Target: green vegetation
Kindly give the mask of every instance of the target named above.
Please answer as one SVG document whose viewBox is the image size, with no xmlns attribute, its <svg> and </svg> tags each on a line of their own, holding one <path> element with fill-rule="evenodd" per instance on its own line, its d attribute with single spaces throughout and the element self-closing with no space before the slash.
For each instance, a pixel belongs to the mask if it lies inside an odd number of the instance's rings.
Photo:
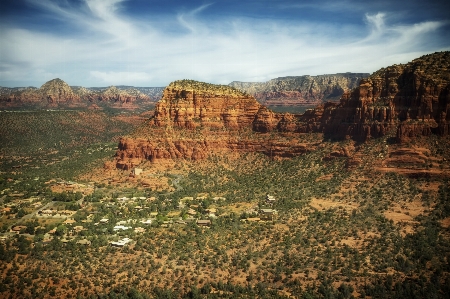
<svg viewBox="0 0 450 299">
<path fill-rule="evenodd" d="M 337 147 L 348 146 L 349 141 L 322 143 L 318 149 L 292 159 L 273 160 L 263 154 L 213 155 L 197 164 L 177 160 L 174 169 L 155 170 L 154 174 L 169 179 L 174 189 L 156 191 L 139 186 L 139 177 L 127 186 L 110 182 L 93 183 L 90 193 L 88 182 L 74 182 L 79 174 L 88 172 L 114 153 L 113 141 L 116 133 L 106 130 L 77 144 L 69 142 L 87 134 L 74 124 L 79 112 L 59 112 L 53 120 L 69 119 L 68 123 L 48 135 L 59 134 L 63 142 L 56 148 L 53 141 L 38 140 L 46 149 L 34 149 L 32 144 L 22 147 L 16 143 L 22 141 L 10 134 L 6 143 L 10 149 L 23 148 L 16 156 L 4 149 L 0 186 L 3 193 L 1 198 L 3 206 L 15 204 L 2 218 L 2 225 L 12 223 L 37 210 L 31 206 L 41 200 L 42 213 L 23 220 L 18 235 L 9 235 L 0 245 L 0 269 L 3 279 L 0 283 L 0 297 L 42 298 L 46 297 L 101 298 L 342 298 L 362 297 L 383 298 L 444 298 L 450 293 L 450 235 L 449 231 L 450 203 L 450 186 L 448 179 L 437 177 L 412 178 L 394 173 L 373 171 L 374 160 L 384 151 L 385 140 L 377 140 L 359 145 L 359 151 L 367 157 L 358 167 L 348 170 L 345 157 L 325 158 Z M 31 132 L 39 130 L 39 120 L 44 121 L 47 111 L 31 115 L 29 125 L 9 119 L 3 124 L 14 124 L 10 129 L 26 127 Z M 55 179 L 54 185 L 68 188 L 83 183 L 82 191 L 50 191 L 46 180 Z M 120 127 L 111 116 L 96 112 L 88 117 L 105 117 L 105 128 Z M 274 220 L 260 221 L 260 209 L 272 209 L 278 211 Z M 117 249 L 110 244 L 125 238 L 131 238 L 130 244 Z M 211 219 L 211 226 L 203 227 L 195 223 L 197 219 Z M 275 202 L 267 202 L 266 194 L 274 195 Z M 436 152 L 446 150 L 442 145 L 437 145 Z M 52 124 L 44 126 L 51 132 Z"/>
<path fill-rule="evenodd" d="M 227 85 L 221 85 L 202 82 L 197 81 L 193 80 L 186 79 L 182 80 L 178 80 L 170 83 L 168 88 L 175 88 L 183 90 L 190 91 L 194 90 L 198 93 L 215 94 L 225 95 L 242 96 L 246 96 L 246 93 L 245 93 Z"/>
</svg>

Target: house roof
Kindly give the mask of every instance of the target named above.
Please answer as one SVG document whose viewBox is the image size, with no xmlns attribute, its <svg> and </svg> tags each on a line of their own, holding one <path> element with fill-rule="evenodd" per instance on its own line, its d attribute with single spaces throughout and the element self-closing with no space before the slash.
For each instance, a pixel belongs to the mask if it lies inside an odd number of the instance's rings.
<svg viewBox="0 0 450 299">
<path fill-rule="evenodd" d="M 86 239 L 81 239 L 83 240 L 80 240 L 76 242 L 77 244 L 86 245 L 90 245 L 91 243 L 91 241 Z"/>
<path fill-rule="evenodd" d="M 197 224 L 211 224 L 211 221 L 209 220 L 197 220 Z"/>
</svg>

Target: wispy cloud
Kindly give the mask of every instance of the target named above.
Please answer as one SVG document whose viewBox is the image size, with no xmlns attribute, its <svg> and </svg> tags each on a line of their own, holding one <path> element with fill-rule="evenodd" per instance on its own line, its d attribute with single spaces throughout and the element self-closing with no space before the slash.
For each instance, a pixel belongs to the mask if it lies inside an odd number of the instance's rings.
<svg viewBox="0 0 450 299">
<path fill-rule="evenodd" d="M 95 71 L 91 71 L 90 74 L 91 77 L 98 82 L 98 80 L 106 84 L 111 85 L 117 85 L 124 84 L 122 85 L 133 84 L 140 84 L 149 82 L 153 77 L 147 73 L 143 72 L 117 72 L 113 71 L 107 72 Z"/>
<path fill-rule="evenodd" d="M 360 24 L 330 23 L 319 19 L 313 21 L 303 20 L 287 22 L 281 19 L 258 19 L 239 16 L 231 17 L 205 18 L 206 12 L 214 11 L 214 3 L 182 11 L 178 10 L 163 19 L 157 19 L 152 15 L 135 19 L 126 12 L 125 5 L 131 3 L 123 0 L 86 0 L 76 7 L 67 2 L 48 0 L 28 0 L 56 19 L 64 20 L 74 28 L 74 33 L 66 35 L 29 28 L 19 29 L 7 24 L 1 24 L 0 63 L 0 82 L 19 81 L 24 78 L 31 82 L 39 81 L 43 83 L 54 75 L 65 80 L 70 84 L 87 86 L 121 84 L 148 86 L 163 86 L 174 80 L 186 78 L 225 84 L 234 80 L 249 81 L 260 81 L 279 76 L 330 73 L 351 71 L 360 72 L 373 72 L 381 67 L 396 63 L 403 63 L 431 51 L 450 49 L 450 43 L 442 38 L 440 29 L 448 25 L 445 21 L 429 21 L 410 24 L 398 24 L 391 12 L 365 13 L 360 14 Z"/>
</svg>

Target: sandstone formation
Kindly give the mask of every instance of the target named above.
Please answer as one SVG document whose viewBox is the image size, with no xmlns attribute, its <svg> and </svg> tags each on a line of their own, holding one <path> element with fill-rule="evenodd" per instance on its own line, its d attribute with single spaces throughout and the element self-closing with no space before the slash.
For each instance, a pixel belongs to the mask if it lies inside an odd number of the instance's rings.
<svg viewBox="0 0 450 299">
<path fill-rule="evenodd" d="M 277 124 L 283 119 L 289 119 L 288 115 L 284 117 L 271 111 L 257 102 L 253 97 L 228 86 L 216 85 L 189 80 L 179 80 L 171 83 L 164 91 L 162 99 L 156 105 L 154 114 L 145 125 L 141 126 L 132 136 L 122 138 L 116 155 L 118 168 L 129 169 L 144 161 L 157 161 L 163 159 L 180 159 L 198 160 L 203 159 L 213 152 L 231 151 L 246 152 L 261 152 L 273 157 L 292 157 L 309 151 L 316 146 L 299 142 L 293 136 L 283 135 L 276 137 L 266 134 L 256 134 L 260 130 L 266 132 L 277 130 Z"/>
<path fill-rule="evenodd" d="M 398 141 L 402 142 L 418 136 L 426 136 L 431 134 L 448 135 L 449 130 L 450 88 L 450 52 L 440 52 L 424 56 L 404 65 L 394 65 L 380 70 L 372 74 L 369 78 L 361 80 L 360 86 L 349 93 L 343 94 L 340 105 L 331 106 L 324 110 L 320 121 L 323 132 L 335 138 L 342 138 L 348 135 L 359 140 L 366 140 L 370 138 L 383 136 L 395 129 Z"/>
<path fill-rule="evenodd" d="M 47 82 L 38 89 L 32 88 L 16 89 L 10 94 L 5 93 L 0 96 L 0 103 L 3 106 L 13 106 L 13 107 L 30 105 L 43 106 L 56 107 L 59 105 L 64 105 L 71 106 L 80 104 L 80 97 L 74 93 L 68 84 L 61 79 L 57 78 Z"/>
<path fill-rule="evenodd" d="M 81 107 L 102 105 L 111 106 L 120 106 L 138 103 L 149 103 L 153 101 L 148 95 L 144 94 L 135 88 L 120 89 L 113 86 L 106 88 L 97 88 L 71 87 L 61 79 L 57 78 L 49 81 L 42 85 L 39 89 L 31 87 L 27 88 L 1 88 L 0 93 L 0 107 L 25 107 L 29 106 L 40 107 Z"/>
<path fill-rule="evenodd" d="M 445 135 L 449 134 L 450 80 L 450 52 L 440 52 L 424 56 L 404 65 L 396 65 L 381 69 L 367 78 L 362 79 L 358 87 L 351 91 L 343 94 L 339 103 L 328 102 L 313 109 L 308 110 L 302 115 L 297 115 L 288 117 L 278 116 L 281 121 L 276 124 L 278 131 L 313 132 L 325 133 L 327 138 L 336 139 L 352 138 L 361 141 L 383 136 L 389 133 L 395 132 L 399 143 L 420 136 L 428 136 L 432 134 Z M 268 124 L 266 129 L 261 121 L 255 129 L 261 132 L 269 130 L 273 127 L 272 123 Z"/>
<path fill-rule="evenodd" d="M 227 86 L 221 86 L 189 80 L 173 81 L 164 91 L 163 98 L 156 104 L 153 123 L 158 126 L 175 126 L 184 128 L 193 129 L 199 126 L 206 127 L 225 128 L 233 130 L 237 130 L 249 126 L 253 121 L 254 116 L 261 106 L 254 98 Z"/>
<path fill-rule="evenodd" d="M 229 84 L 231 86 L 252 95 L 262 104 L 268 106 L 316 106 L 328 101 L 338 101 L 341 96 L 344 92 L 352 89 L 358 86 L 360 80 L 369 76 L 369 74 L 363 73 L 343 73 L 336 74 L 313 76 L 298 76 L 282 77 L 270 80 L 266 82 L 241 82 L 235 81 Z"/>
<path fill-rule="evenodd" d="M 450 62 L 450 52 L 441 52 L 424 56 L 404 65 L 396 65 L 381 69 L 367 78 L 362 79 L 358 87 L 349 92 L 345 92 L 338 103 L 327 102 L 302 114 L 276 113 L 257 102 L 252 96 L 228 86 L 215 85 L 189 80 L 174 81 L 164 90 L 163 97 L 156 105 L 154 115 L 131 136 L 121 139 L 117 153 L 117 167 L 127 169 L 147 160 L 154 161 L 161 159 L 176 159 L 181 158 L 195 160 L 202 159 L 214 152 L 226 151 L 253 152 L 261 152 L 273 157 L 292 157 L 312 150 L 319 145 L 300 141 L 302 133 L 324 133 L 325 139 L 352 139 L 356 141 L 363 141 L 391 134 L 401 143 L 413 138 L 435 134 L 448 136 L 450 116 L 450 74 L 448 69 Z M 325 161 L 337 158 L 345 158 L 349 169 L 357 167 L 365 160 L 353 147 L 335 149 L 324 158 Z"/>
</svg>

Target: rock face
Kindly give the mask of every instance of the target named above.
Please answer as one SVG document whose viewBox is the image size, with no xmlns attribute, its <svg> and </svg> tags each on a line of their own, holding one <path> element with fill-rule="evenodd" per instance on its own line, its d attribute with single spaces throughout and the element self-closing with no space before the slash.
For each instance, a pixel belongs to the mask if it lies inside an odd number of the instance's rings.
<svg viewBox="0 0 450 299">
<path fill-rule="evenodd" d="M 186 158 L 196 160 L 206 157 L 213 151 L 251 151 L 262 152 L 273 157 L 290 157 L 304 153 L 315 148 L 318 144 L 305 144 L 299 141 L 299 133 L 320 132 L 328 139 L 351 139 L 362 141 L 395 133 L 399 143 L 416 137 L 434 134 L 448 135 L 450 116 L 450 52 L 442 52 L 424 56 L 404 65 L 396 65 L 381 69 L 367 78 L 361 80 L 359 86 L 352 91 L 343 94 L 339 103 L 329 102 L 297 115 L 276 113 L 258 103 L 254 98 L 233 88 L 187 80 L 173 82 L 165 90 L 162 98 L 156 105 L 154 116 L 132 136 L 121 140 L 117 154 L 117 166 L 121 168 L 130 168 L 145 160 Z M 352 168 L 360 164 L 363 160 L 350 149 L 335 149 L 325 160 L 329 160 L 340 157 L 348 158 L 348 167 Z"/>
<path fill-rule="evenodd" d="M 360 80 L 369 76 L 369 74 L 363 73 L 344 73 L 338 74 L 312 76 L 299 76 L 281 77 L 265 82 L 241 82 L 235 81 L 229 84 L 231 86 L 252 95 L 262 104 L 268 106 L 316 106 L 328 101 L 338 101 L 344 92 L 357 87 Z"/>
<path fill-rule="evenodd" d="M 150 98 L 137 90 L 132 88 L 125 90 L 121 90 L 114 86 L 111 86 L 106 89 L 99 92 L 88 92 L 83 98 L 87 99 L 90 102 L 97 103 L 95 102 L 106 103 L 118 103 L 122 104 L 127 103 L 132 103 L 138 101 L 150 101 Z"/>
<path fill-rule="evenodd" d="M 74 94 L 72 90 L 68 84 L 62 80 L 57 78 L 47 82 L 40 87 L 39 91 L 42 95 L 43 98 L 47 100 L 50 105 L 56 105 L 64 103 L 74 103 L 80 101 L 80 97 Z"/>
<path fill-rule="evenodd" d="M 260 132 L 270 131 L 275 125 L 280 132 L 323 132 L 327 138 L 336 139 L 351 138 L 360 141 L 383 136 L 389 133 L 396 132 L 397 139 L 400 143 L 419 136 L 428 136 L 432 134 L 449 135 L 450 107 L 450 52 L 440 52 L 424 56 L 404 65 L 395 65 L 378 70 L 369 77 L 361 80 L 359 86 L 350 92 L 345 92 L 342 96 L 339 103 L 328 102 L 313 109 L 307 110 L 303 115 L 285 116 L 275 116 L 270 119 L 279 119 L 278 123 L 258 121 L 258 125 L 253 128 Z M 269 116 L 260 115 L 261 118 Z"/>
<path fill-rule="evenodd" d="M 157 126 L 174 126 L 184 128 L 193 129 L 200 126 L 205 127 L 224 128 L 232 130 L 237 130 L 251 125 L 254 117 L 261 105 L 252 97 L 230 87 L 210 84 L 189 80 L 174 81 L 164 90 L 163 97 L 156 105 L 154 116 L 154 124 Z"/>
<path fill-rule="evenodd" d="M 80 97 L 74 93 L 68 84 L 61 79 L 57 78 L 47 82 L 38 89 L 34 88 L 15 89 L 10 93 L 4 92 L 0 97 L 0 103 L 3 106 L 16 106 L 31 105 L 57 107 L 59 105 L 71 106 L 80 104 Z"/>
<path fill-rule="evenodd" d="M 174 81 L 164 90 L 163 97 L 156 105 L 154 114 L 145 125 L 140 127 L 133 136 L 121 138 L 116 156 L 117 168 L 128 169 L 146 160 L 153 161 L 168 159 L 181 159 L 198 160 L 203 159 L 213 152 L 231 151 L 246 152 L 261 152 L 273 157 L 290 157 L 304 153 L 312 149 L 315 145 L 305 144 L 297 141 L 295 137 L 286 135 L 275 138 L 268 134 L 255 134 L 259 131 L 269 132 L 277 129 L 277 123 L 284 117 L 271 111 L 257 102 L 253 97 L 228 86 L 216 85 L 189 80 Z"/>
<path fill-rule="evenodd" d="M 448 135 L 450 115 L 450 52 L 440 52 L 424 56 L 404 65 L 394 65 L 380 70 L 372 74 L 369 78 L 361 80 L 360 86 L 349 93 L 344 94 L 339 105 L 326 107 L 323 111 L 320 121 L 320 130 L 332 137 L 341 138 L 348 136 L 360 140 L 366 140 L 372 137 L 380 137 L 393 130 L 397 130 L 397 139 L 401 142 L 419 136 L 426 136 L 433 134 Z"/>
<path fill-rule="evenodd" d="M 28 88 L 2 88 L 0 95 L 0 106 L 7 107 L 38 106 L 36 107 L 83 107 L 97 104 L 111 106 L 139 103 L 149 103 L 153 100 L 147 95 L 134 88 L 128 88 L 124 90 L 113 86 L 106 88 L 99 88 L 89 89 L 82 87 L 71 87 L 61 79 L 57 78 L 49 81 L 42 85 L 39 89 L 30 87 Z"/>
</svg>

